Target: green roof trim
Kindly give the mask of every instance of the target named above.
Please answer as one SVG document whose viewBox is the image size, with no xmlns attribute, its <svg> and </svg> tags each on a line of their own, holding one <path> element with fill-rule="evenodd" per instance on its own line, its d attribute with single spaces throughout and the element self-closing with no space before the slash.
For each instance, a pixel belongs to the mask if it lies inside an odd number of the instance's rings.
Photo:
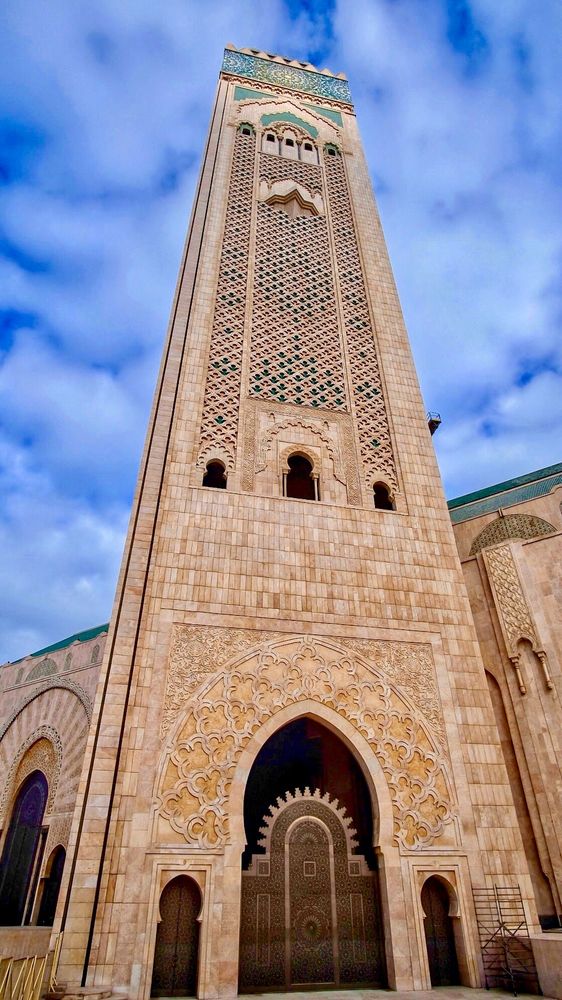
<svg viewBox="0 0 562 1000">
<path fill-rule="evenodd" d="M 279 113 L 274 113 L 262 115 L 261 122 L 266 126 L 275 121 L 285 121 L 299 126 L 310 134 L 312 138 L 317 138 L 318 134 L 318 129 L 312 125 L 309 124 L 302 119 L 298 117 L 291 112 L 277 112 Z"/>
<path fill-rule="evenodd" d="M 270 59 L 232 49 L 225 49 L 221 71 L 226 74 L 244 78 L 250 81 L 254 80 L 285 89 L 294 90 L 302 93 L 348 104 L 352 104 L 350 89 L 347 79 L 311 69 L 307 69 L 292 65 L 290 61 Z"/>
<path fill-rule="evenodd" d="M 58 642 L 48 646 L 28 655 L 34 657 L 40 656 L 63 649 L 71 645 L 75 642 L 85 642 L 95 638 L 98 636 L 107 632 L 109 628 L 109 622 L 100 626 L 87 630 L 76 633 Z M 25 659 L 25 656 L 20 659 Z"/>
<path fill-rule="evenodd" d="M 262 92 L 236 85 L 234 91 L 234 100 L 239 101 L 252 99 L 263 100 L 268 100 L 275 99 L 275 95 Z M 315 105 L 302 102 L 302 107 L 306 108 L 329 119 L 341 127 L 343 126 L 343 121 L 341 113 L 335 110 L 321 107 Z"/>
<path fill-rule="evenodd" d="M 488 513 L 548 494 L 556 486 L 562 483 L 562 462 L 525 475 L 449 500 L 448 505 L 453 523 L 458 523 Z"/>
</svg>

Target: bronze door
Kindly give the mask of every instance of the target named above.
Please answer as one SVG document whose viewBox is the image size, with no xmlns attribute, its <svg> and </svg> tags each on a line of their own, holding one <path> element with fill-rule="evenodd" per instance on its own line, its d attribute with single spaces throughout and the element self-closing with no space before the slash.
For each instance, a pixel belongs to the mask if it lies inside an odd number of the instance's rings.
<svg viewBox="0 0 562 1000">
<path fill-rule="evenodd" d="M 337 936 L 333 856 L 327 830 L 311 819 L 299 820 L 288 836 L 287 850 L 288 907 L 286 932 L 287 936 L 287 984 L 294 988 L 303 985 L 334 985 L 339 978 L 337 974 L 337 948 L 335 942 Z"/>
<path fill-rule="evenodd" d="M 199 933 L 199 924 L 197 920 L 201 904 L 201 898 L 198 886 L 192 879 L 186 876 L 180 876 L 169 882 L 163 891 L 160 902 L 160 911 L 161 919 L 157 931 L 151 996 L 182 996 L 193 997 L 197 995 L 197 976 Z"/>
<path fill-rule="evenodd" d="M 421 900 L 424 912 L 424 925 L 431 981 L 432 987 L 458 985 L 460 981 L 452 921 L 449 915 L 449 897 L 446 887 L 437 879 L 432 877 L 424 883 L 421 895 Z"/>
<path fill-rule="evenodd" d="M 351 821 L 328 797 L 297 792 L 278 802 L 264 819 L 262 844 L 266 853 L 253 855 L 249 869 L 242 872 L 242 885 L 239 992 L 368 985 L 383 986 L 386 978 L 382 930 L 379 912 L 377 873 L 370 871 L 363 856 L 354 853 Z"/>
</svg>

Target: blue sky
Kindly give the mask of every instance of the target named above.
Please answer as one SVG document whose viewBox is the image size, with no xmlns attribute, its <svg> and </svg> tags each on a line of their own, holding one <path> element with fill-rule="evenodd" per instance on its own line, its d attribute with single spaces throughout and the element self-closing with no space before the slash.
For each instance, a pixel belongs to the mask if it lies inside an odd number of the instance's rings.
<svg viewBox="0 0 562 1000">
<path fill-rule="evenodd" d="M 447 494 L 453 496 L 562 460 L 562 229 L 562 103 L 561 70 L 562 4 L 557 0 L 278 0 L 205 0 L 56 0 L 5 0 L 1 11 L 0 94 L 0 583 L 3 597 L 0 659 L 13 658 L 109 617 L 138 462 L 223 45 L 255 46 L 348 73 L 427 408 L 441 411 L 444 422 L 435 440 Z"/>
</svg>

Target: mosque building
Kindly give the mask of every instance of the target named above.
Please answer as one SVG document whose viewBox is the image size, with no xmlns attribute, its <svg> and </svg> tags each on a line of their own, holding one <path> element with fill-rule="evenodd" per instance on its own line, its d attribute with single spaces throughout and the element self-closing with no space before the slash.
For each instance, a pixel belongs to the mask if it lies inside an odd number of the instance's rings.
<svg viewBox="0 0 562 1000">
<path fill-rule="evenodd" d="M 508 958 L 518 985 L 554 996 L 562 979 L 562 746 L 562 464 L 446 503 L 346 77 L 293 60 L 228 45 L 225 51 L 169 325 L 110 624 L 76 635 L 0 669 L 0 955 L 45 954 L 56 945 L 59 996 L 156 996 L 235 997 L 238 993 L 383 986 L 402 991 L 441 985 L 497 985 L 498 954 L 486 942 L 486 926 L 502 940 L 514 925 Z"/>
</svg>

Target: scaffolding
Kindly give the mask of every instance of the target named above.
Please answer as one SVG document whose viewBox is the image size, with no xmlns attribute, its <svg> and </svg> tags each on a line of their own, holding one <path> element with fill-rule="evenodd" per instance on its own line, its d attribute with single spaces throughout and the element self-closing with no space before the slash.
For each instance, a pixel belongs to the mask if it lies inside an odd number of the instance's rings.
<svg viewBox="0 0 562 1000">
<path fill-rule="evenodd" d="M 484 888 L 475 888 L 473 892 L 487 989 L 498 987 L 510 989 L 516 997 L 519 992 L 540 993 L 540 989 L 520 887 L 493 886 Z"/>
</svg>

